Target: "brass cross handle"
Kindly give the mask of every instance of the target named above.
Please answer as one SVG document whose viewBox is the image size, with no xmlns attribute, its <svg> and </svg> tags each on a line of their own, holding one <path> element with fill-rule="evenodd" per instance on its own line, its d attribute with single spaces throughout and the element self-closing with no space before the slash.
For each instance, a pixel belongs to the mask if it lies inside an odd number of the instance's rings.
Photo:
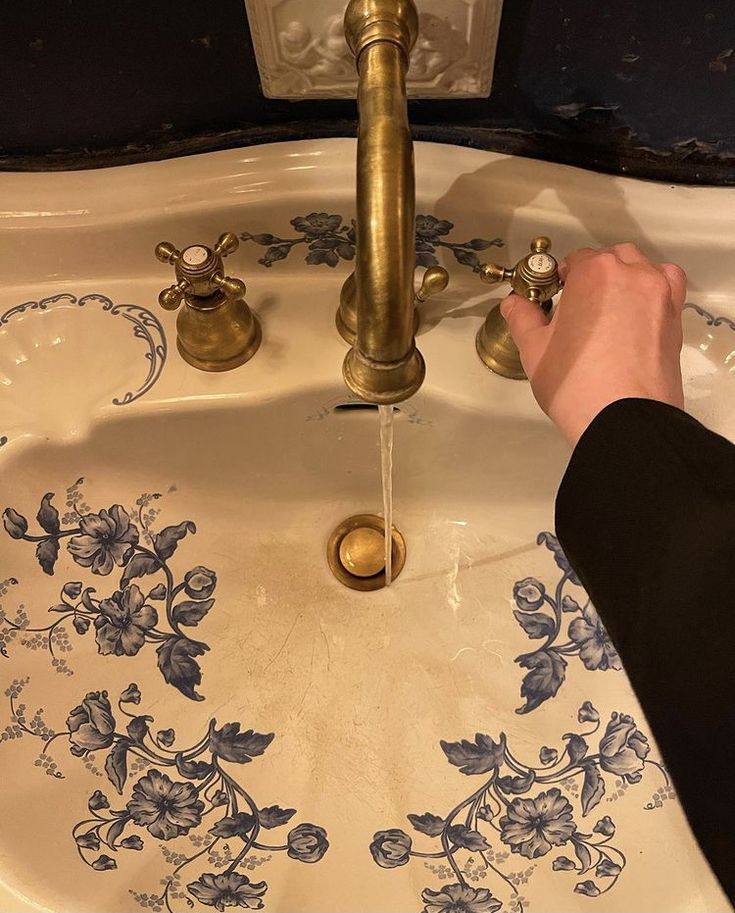
<svg viewBox="0 0 735 913">
<path fill-rule="evenodd" d="M 540 236 L 531 241 L 530 253 L 523 258 L 511 269 L 495 264 L 486 264 L 481 267 L 480 276 L 483 281 L 489 284 L 496 284 L 502 282 L 509 282 L 514 292 L 542 305 L 551 300 L 561 288 L 563 284 L 559 276 L 557 260 L 550 254 L 551 242 L 548 237 Z"/>
<path fill-rule="evenodd" d="M 174 265 L 177 282 L 160 293 L 158 302 L 165 310 L 176 310 L 187 295 L 194 298 L 207 298 L 219 291 L 229 299 L 243 298 L 246 292 L 246 286 L 240 279 L 224 276 L 223 258 L 236 251 L 239 246 L 239 240 L 233 232 L 226 232 L 220 236 L 213 248 L 197 244 L 179 250 L 169 242 L 160 242 L 155 249 L 156 257 L 162 262 Z"/>
<path fill-rule="evenodd" d="M 552 297 L 561 289 L 563 284 L 559 276 L 557 260 L 549 253 L 551 246 L 550 238 L 540 236 L 531 241 L 530 252 L 511 269 L 495 264 L 484 264 L 480 270 L 481 279 L 488 284 L 509 282 L 514 292 L 538 304 L 546 311 L 550 310 Z M 504 377 L 520 380 L 526 378 L 518 350 L 498 305 L 491 310 L 476 336 L 476 350 L 482 362 L 494 372 Z"/>
</svg>

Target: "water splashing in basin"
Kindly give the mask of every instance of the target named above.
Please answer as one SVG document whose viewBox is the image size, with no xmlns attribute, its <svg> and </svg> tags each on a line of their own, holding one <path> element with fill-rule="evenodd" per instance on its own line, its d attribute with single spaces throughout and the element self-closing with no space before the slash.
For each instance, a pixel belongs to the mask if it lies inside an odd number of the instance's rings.
<svg viewBox="0 0 735 913">
<path fill-rule="evenodd" d="M 393 528 L 392 477 L 394 426 L 394 409 L 392 405 L 380 405 L 379 412 L 383 509 L 385 525 L 385 587 L 390 586 L 392 581 L 392 532 Z"/>
</svg>

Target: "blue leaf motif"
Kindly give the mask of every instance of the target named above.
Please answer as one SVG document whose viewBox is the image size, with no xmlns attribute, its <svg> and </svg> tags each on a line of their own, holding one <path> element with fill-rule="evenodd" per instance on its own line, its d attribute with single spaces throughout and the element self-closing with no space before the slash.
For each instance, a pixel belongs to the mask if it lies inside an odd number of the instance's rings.
<svg viewBox="0 0 735 913">
<path fill-rule="evenodd" d="M 231 838 L 236 836 L 245 839 L 256 824 L 256 820 L 254 816 L 248 813 L 242 812 L 238 812 L 233 815 L 222 818 L 210 829 L 209 833 L 215 836 L 223 838 Z"/>
<path fill-rule="evenodd" d="M 581 582 L 572 568 L 562 549 L 558 540 L 551 532 L 540 532 L 537 538 L 537 544 L 546 546 L 553 554 L 557 565 L 568 577 L 573 584 L 581 586 Z"/>
<path fill-rule="evenodd" d="M 55 538 L 49 538 L 39 543 L 36 549 L 36 557 L 44 573 L 51 576 L 54 572 L 55 565 L 59 552 L 59 540 Z"/>
<path fill-rule="evenodd" d="M 183 694 L 193 700 L 200 701 L 204 699 L 202 695 L 197 693 L 196 688 L 201 682 L 202 674 L 199 666 L 195 659 L 209 650 L 208 645 L 181 637 L 169 637 L 157 650 L 159 668 L 166 682 L 174 686 Z"/>
<path fill-rule="evenodd" d="M 456 248 L 452 250 L 456 259 L 460 264 L 472 267 L 473 268 L 479 269 L 480 263 L 476 253 Z"/>
<path fill-rule="evenodd" d="M 606 787 L 598 767 L 595 763 L 588 763 L 584 765 L 584 778 L 581 796 L 582 813 L 585 817 L 600 801 L 605 794 Z"/>
<path fill-rule="evenodd" d="M 214 604 L 214 599 L 212 598 L 202 601 L 186 601 L 179 604 L 173 608 L 173 615 L 174 619 L 178 624 L 186 626 L 196 626 L 210 610 Z"/>
<path fill-rule="evenodd" d="M 448 828 L 447 835 L 450 841 L 456 845 L 474 852 L 482 852 L 488 850 L 489 846 L 483 836 L 477 831 L 459 823 Z"/>
<path fill-rule="evenodd" d="M 483 774 L 500 767 L 504 760 L 506 745 L 505 735 L 501 733 L 499 742 L 495 743 L 492 738 L 477 732 L 474 743 L 464 740 L 452 743 L 442 740 L 440 745 L 450 763 L 460 768 L 461 772 L 467 775 Z"/>
<path fill-rule="evenodd" d="M 431 837 L 439 836 L 443 831 L 445 824 L 445 819 L 428 812 L 422 815 L 410 814 L 406 817 L 417 831 Z"/>
<path fill-rule="evenodd" d="M 517 709 L 517 713 L 524 714 L 532 711 L 557 693 L 565 678 L 566 660 L 553 648 L 519 657 L 517 661 L 521 667 L 529 670 L 523 680 L 521 687 L 521 696 L 526 699 L 526 704 L 522 707 Z"/>
<path fill-rule="evenodd" d="M 37 515 L 37 520 L 39 524 L 45 532 L 55 535 L 60 532 L 59 514 L 56 508 L 50 503 L 52 498 L 54 497 L 54 493 L 48 493 L 43 496 L 40 508 Z"/>
<path fill-rule="evenodd" d="M 619 875 L 622 870 L 620 866 L 614 863 L 609 858 L 603 858 L 597 866 L 595 872 L 598 877 L 615 877 Z"/>
<path fill-rule="evenodd" d="M 588 748 L 587 742 L 579 735 L 572 733 L 566 733 L 563 737 L 567 742 L 566 750 L 571 764 L 577 764 L 586 755 Z"/>
<path fill-rule="evenodd" d="M 154 537 L 154 547 L 157 555 L 161 558 L 165 560 L 171 557 L 177 549 L 179 541 L 185 537 L 187 533 L 196 534 L 196 525 L 191 521 L 184 521 L 177 525 L 167 527 Z"/>
<path fill-rule="evenodd" d="M 127 729 L 128 735 L 133 742 L 141 746 L 149 730 L 148 723 L 153 721 L 153 717 L 146 715 L 135 716 L 128 724 Z"/>
<path fill-rule="evenodd" d="M 296 812 L 296 809 L 289 808 L 285 809 L 275 805 L 264 808 L 259 811 L 259 820 L 262 827 L 268 829 L 276 828 L 284 825 L 291 819 Z"/>
<path fill-rule="evenodd" d="M 126 566 L 121 579 L 121 585 L 125 586 L 130 580 L 154 573 L 162 567 L 161 562 L 155 558 L 142 554 L 138 554 L 133 556 Z"/>
<path fill-rule="evenodd" d="M 555 632 L 555 621 L 549 616 L 544 613 L 538 612 L 531 614 L 524 613 L 514 609 L 514 616 L 528 636 L 532 639 L 538 639 L 547 637 Z"/>
<path fill-rule="evenodd" d="M 616 828 L 614 823 L 610 816 L 605 816 L 598 821 L 597 821 L 593 829 L 593 832 L 602 834 L 606 837 L 610 837 L 614 836 Z"/>
<path fill-rule="evenodd" d="M 127 740 L 121 739 L 114 747 L 107 757 L 105 764 L 105 770 L 110 781 L 121 796 L 127 777 L 127 753 L 131 743 Z"/>
<path fill-rule="evenodd" d="M 100 840 L 98 834 L 94 831 L 90 831 L 85 833 L 77 835 L 75 839 L 77 846 L 84 849 L 99 850 L 100 848 Z"/>
<path fill-rule="evenodd" d="M 205 779 L 213 770 L 213 765 L 203 761 L 186 760 L 182 753 L 178 752 L 175 757 L 175 761 L 178 772 L 187 779 L 200 780 Z"/>
<path fill-rule="evenodd" d="M 573 840 L 575 854 L 580 863 L 580 874 L 583 874 L 588 871 L 592 864 L 592 859 L 591 854 L 585 843 L 580 840 Z"/>
<path fill-rule="evenodd" d="M 576 865 L 574 861 L 564 856 L 559 856 L 552 863 L 552 871 L 569 871 L 576 870 Z"/>
<path fill-rule="evenodd" d="M 434 253 L 424 252 L 417 252 L 416 257 L 417 266 L 428 268 L 440 265 Z"/>
<path fill-rule="evenodd" d="M 253 757 L 262 755 L 274 738 L 274 733 L 264 734 L 256 732 L 251 729 L 241 732 L 241 726 L 240 722 L 224 724 L 220 730 L 216 730 L 216 721 L 213 720 L 210 726 L 210 746 L 213 753 L 228 761 L 242 764 L 250 762 Z"/>
<path fill-rule="evenodd" d="M 504 776 L 497 779 L 496 782 L 499 789 L 506 794 L 514 794 L 519 795 L 528 791 L 535 781 L 535 773 L 530 769 L 527 774 L 523 776 Z"/>
<path fill-rule="evenodd" d="M 596 897 L 600 895 L 600 890 L 591 879 L 583 882 L 577 883 L 574 889 L 575 893 L 583 894 L 592 897 Z"/>
</svg>

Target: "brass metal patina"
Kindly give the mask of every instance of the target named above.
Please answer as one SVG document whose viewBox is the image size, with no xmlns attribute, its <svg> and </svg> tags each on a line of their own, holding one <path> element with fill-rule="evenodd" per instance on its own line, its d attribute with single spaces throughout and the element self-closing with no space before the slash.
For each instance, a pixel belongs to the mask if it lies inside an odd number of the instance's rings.
<svg viewBox="0 0 735 913">
<path fill-rule="evenodd" d="M 181 355 L 188 363 L 201 370 L 212 372 L 226 371 L 244 364 L 256 353 L 261 341 L 260 323 L 245 301 L 246 287 L 242 280 L 224 275 L 223 258 L 237 250 L 239 242 L 235 234 L 228 232 L 221 235 L 213 248 L 197 244 L 179 250 L 168 242 L 160 242 L 154 251 L 160 262 L 174 264 L 177 283 L 159 293 L 159 303 L 165 310 L 176 310 L 183 302 L 184 306 L 177 317 L 177 346 Z"/>
<path fill-rule="evenodd" d="M 483 264 L 480 275 L 482 280 L 490 285 L 509 281 L 514 292 L 535 302 L 546 310 L 550 307 L 552 298 L 562 287 L 556 259 L 549 253 L 551 242 L 547 237 L 541 236 L 534 239 L 530 246 L 531 252 L 510 269 L 494 264 Z M 476 337 L 476 346 L 479 357 L 487 367 L 498 374 L 511 379 L 526 379 L 518 351 L 505 320 L 498 305 L 491 310 Z"/>
<path fill-rule="evenodd" d="M 383 518 L 373 514 L 359 514 L 346 519 L 336 528 L 330 537 L 327 548 L 327 560 L 334 576 L 343 584 L 352 589 L 363 591 L 374 591 L 385 587 L 385 553 L 384 538 L 385 524 Z M 406 556 L 406 547 L 404 537 L 394 526 L 392 532 L 392 580 L 396 578 L 404 567 Z"/>
<path fill-rule="evenodd" d="M 382 405 L 404 401 L 419 389 L 426 373 L 423 359 L 415 344 L 414 272 L 415 268 L 415 179 L 413 149 L 407 114 L 406 76 L 410 55 L 418 34 L 418 14 L 413 0 L 351 0 L 345 14 L 345 36 L 355 57 L 359 78 L 358 96 L 359 122 L 357 161 L 357 201 L 356 266 L 353 291 L 352 277 L 346 281 L 337 322 L 341 334 L 353 345 L 344 362 L 343 373 L 348 387 L 364 400 Z"/>
</svg>

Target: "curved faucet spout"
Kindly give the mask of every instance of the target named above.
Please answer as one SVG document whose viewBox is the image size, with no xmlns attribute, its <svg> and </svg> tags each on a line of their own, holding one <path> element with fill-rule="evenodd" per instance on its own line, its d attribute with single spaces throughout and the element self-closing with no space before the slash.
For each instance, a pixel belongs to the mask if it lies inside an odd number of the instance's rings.
<svg viewBox="0 0 735 913">
<path fill-rule="evenodd" d="M 413 0 L 351 0 L 345 14 L 345 34 L 356 59 L 359 78 L 358 98 L 359 122 L 357 161 L 357 228 L 356 261 L 357 338 L 344 363 L 344 378 L 349 388 L 366 401 L 382 404 L 399 403 L 414 394 L 424 382 L 425 364 L 414 343 L 415 197 L 415 174 L 412 142 L 408 120 L 406 78 L 410 54 L 418 33 L 418 16 Z"/>
</svg>

